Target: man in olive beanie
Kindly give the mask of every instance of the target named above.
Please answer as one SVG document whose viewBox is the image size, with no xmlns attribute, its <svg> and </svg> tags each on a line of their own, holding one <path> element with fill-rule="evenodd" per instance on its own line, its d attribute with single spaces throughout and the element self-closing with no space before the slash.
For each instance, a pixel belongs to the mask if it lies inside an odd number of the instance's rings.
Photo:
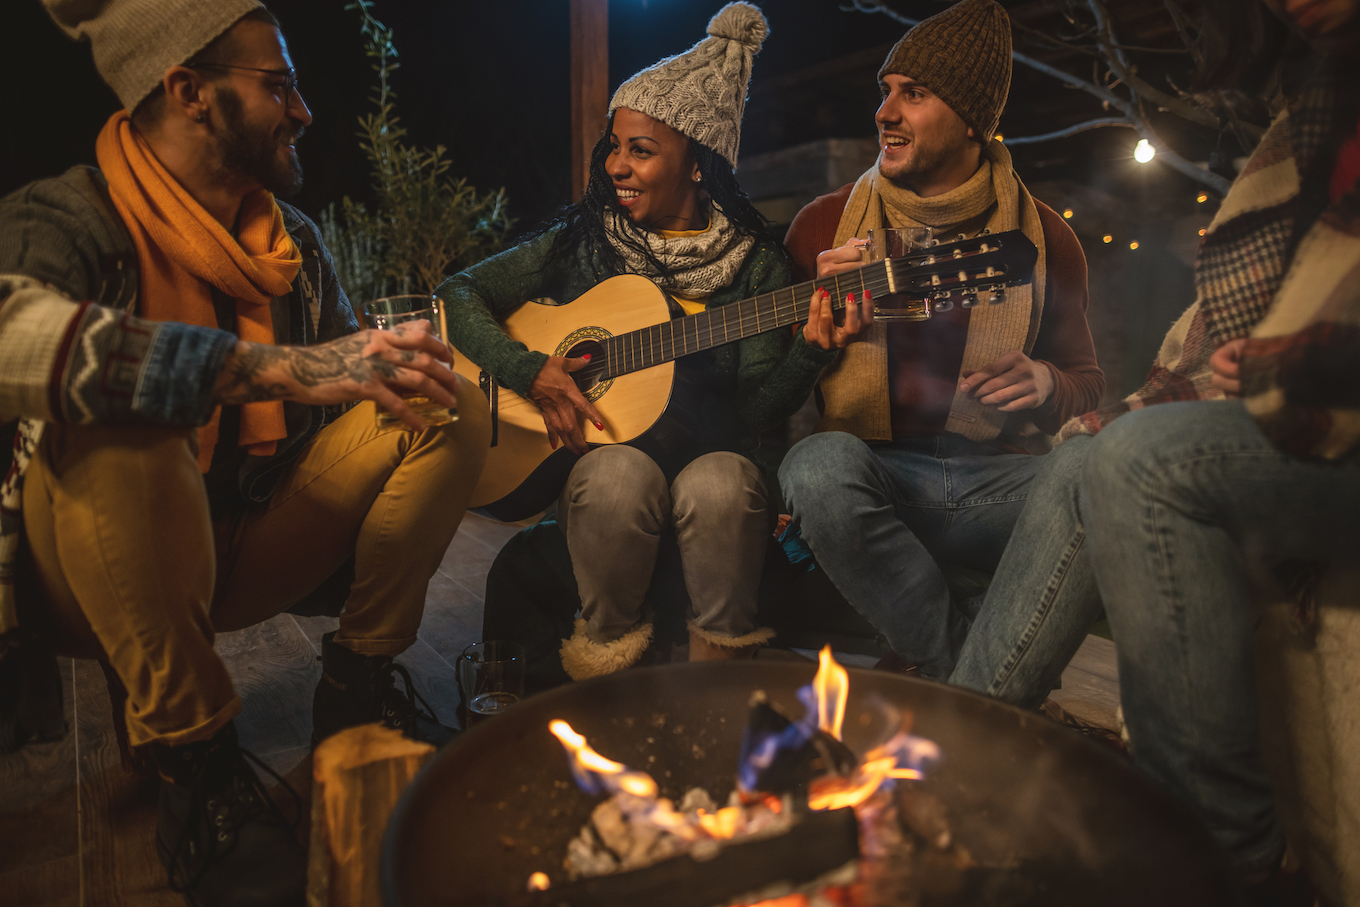
<svg viewBox="0 0 1360 907">
<path fill-rule="evenodd" d="M 796 445 L 783 462 L 779 481 L 803 537 L 840 592 L 879 629 L 900 661 L 919 666 L 927 676 L 947 677 L 972 617 L 973 600 L 953 600 L 942 564 L 989 572 L 996 567 L 1039 461 L 1026 451 L 1072 416 L 1093 409 L 1105 388 L 1087 324 L 1086 264 L 1080 245 L 1063 219 L 1028 194 L 996 132 L 1012 79 L 1009 17 L 995 0 L 963 0 L 912 28 L 892 49 L 879 72 L 879 161 L 855 183 L 813 201 L 793 221 L 786 240 L 800 280 L 832 275 L 858 268 L 867 231 L 889 227 L 928 227 L 942 243 L 984 231 L 1021 230 L 1038 248 L 1038 262 L 1030 282 L 1007 289 L 1000 305 L 938 307 L 929 321 L 874 322 L 846 346 L 819 383 L 823 412 L 817 433 Z"/>
<path fill-rule="evenodd" d="M 452 736 L 395 684 L 393 658 L 415 641 L 428 588 L 476 483 L 489 441 L 489 415 L 479 390 L 447 369 L 448 349 L 423 330 L 361 331 L 315 224 L 279 198 L 301 182 L 296 143 L 310 119 L 278 21 L 254 0 L 43 0 L 54 20 L 72 37 L 90 41 L 97 70 L 126 106 L 107 120 L 93 148 L 98 163 L 28 184 L 0 200 L 0 425 L 18 424 L 14 457 L 0 486 L 0 676 L 16 665 L 53 665 L 50 651 L 100 659 L 126 690 L 125 737 L 162 777 L 155 847 L 174 887 L 194 905 L 288 907 L 304 901 L 307 862 L 290 825 L 277 813 L 238 744 L 233 720 L 243 705 L 226 665 L 214 649 L 214 633 L 253 625 L 296 604 L 353 565 L 338 630 L 321 641 L 322 678 L 313 699 L 313 742 L 352 725 L 381 721 L 434 741 Z M 33 727 L 0 687 L 0 752 L 61 732 L 60 722 Z M 425 427 L 399 397 L 411 392 L 459 406 L 461 419 L 449 425 Z M 400 415 L 410 430 L 379 430 L 373 400 Z"/>
</svg>

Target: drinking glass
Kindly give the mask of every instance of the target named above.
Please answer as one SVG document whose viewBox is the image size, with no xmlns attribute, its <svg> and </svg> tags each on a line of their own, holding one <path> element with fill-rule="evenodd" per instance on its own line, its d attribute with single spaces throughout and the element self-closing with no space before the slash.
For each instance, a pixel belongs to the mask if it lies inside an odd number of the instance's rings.
<svg viewBox="0 0 1360 907">
<path fill-rule="evenodd" d="M 465 648 L 458 659 L 457 668 L 458 684 L 469 724 L 503 712 L 524 696 L 525 666 L 525 651 L 523 646 L 512 642 L 491 640 L 472 644 Z"/>
<path fill-rule="evenodd" d="M 930 228 L 923 226 L 871 228 L 867 236 L 868 244 L 862 249 L 862 255 L 867 263 L 902 257 L 914 250 L 928 248 L 932 237 Z"/>
<path fill-rule="evenodd" d="M 868 243 L 862 250 L 862 258 L 868 263 L 901 258 L 914 251 L 927 249 L 930 245 L 932 238 L 931 228 L 923 226 L 873 228 L 868 231 Z M 898 293 L 874 301 L 874 316 L 877 321 L 918 321 L 930 318 L 931 312 L 928 300 L 914 298 Z"/>
<path fill-rule="evenodd" d="M 447 344 L 446 325 L 443 300 L 433 295 L 408 294 L 386 297 L 371 301 L 364 306 L 365 317 L 371 327 L 383 330 L 391 330 L 401 323 L 422 320 L 429 322 L 431 335 Z M 459 415 L 456 407 L 450 408 L 419 394 L 403 395 L 404 401 L 426 425 L 440 425 L 456 421 Z M 380 430 L 404 425 L 398 417 L 379 405 L 377 409 L 377 424 Z"/>
</svg>

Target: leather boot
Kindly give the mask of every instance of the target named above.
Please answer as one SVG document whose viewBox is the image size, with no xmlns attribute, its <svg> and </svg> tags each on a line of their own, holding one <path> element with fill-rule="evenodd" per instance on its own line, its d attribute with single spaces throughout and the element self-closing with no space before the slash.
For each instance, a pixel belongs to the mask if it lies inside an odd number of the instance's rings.
<svg viewBox="0 0 1360 907">
<path fill-rule="evenodd" d="M 157 854 L 168 872 L 171 889 L 183 893 L 187 904 L 202 907 L 298 907 L 305 899 L 307 870 L 305 853 L 297 841 L 293 828 L 268 795 L 238 745 L 234 725 L 228 724 L 209 741 L 174 747 L 152 744 L 152 757 L 162 778 L 156 839 Z"/>
<path fill-rule="evenodd" d="M 440 723 L 429 705 L 416 691 L 408 671 L 389 657 L 361 655 L 334 641 L 334 632 L 323 635 L 322 657 L 323 674 L 314 694 L 312 746 L 316 746 L 324 739 L 346 728 L 369 723 L 379 723 L 402 732 L 405 736 L 441 747 L 454 739 L 460 732 Z M 404 681 L 404 689 L 398 689 L 396 682 L 398 676 Z"/>
</svg>

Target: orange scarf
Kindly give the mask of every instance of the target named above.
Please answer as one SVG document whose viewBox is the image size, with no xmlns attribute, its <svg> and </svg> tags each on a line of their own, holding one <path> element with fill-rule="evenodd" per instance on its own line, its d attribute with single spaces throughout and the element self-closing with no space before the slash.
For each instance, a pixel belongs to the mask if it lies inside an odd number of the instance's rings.
<svg viewBox="0 0 1360 907">
<path fill-rule="evenodd" d="M 143 137 L 132 127 L 127 110 L 113 115 L 96 139 L 97 160 L 107 179 L 112 199 L 136 245 L 140 272 L 140 315 L 148 319 L 218 327 L 211 290 L 213 286 L 236 301 L 237 335 L 246 342 L 274 344 L 271 304 L 272 298 L 287 295 L 301 266 L 301 254 L 283 224 L 282 213 L 270 192 L 258 190 L 243 199 L 235 238 L 207 213 L 157 159 Z M 255 455 L 273 455 L 278 440 L 287 436 L 281 400 L 242 404 L 239 443 Z M 208 424 L 198 430 L 200 471 L 208 473 L 217 439 L 221 409 L 216 408 Z"/>
</svg>

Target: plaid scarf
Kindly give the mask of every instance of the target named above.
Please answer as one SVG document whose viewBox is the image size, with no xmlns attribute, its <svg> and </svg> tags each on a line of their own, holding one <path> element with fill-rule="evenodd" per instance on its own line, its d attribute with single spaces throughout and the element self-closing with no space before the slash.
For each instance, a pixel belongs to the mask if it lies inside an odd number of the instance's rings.
<svg viewBox="0 0 1360 907">
<path fill-rule="evenodd" d="M 1319 160 L 1342 116 L 1336 86 L 1339 80 L 1334 73 L 1320 72 L 1282 111 L 1252 154 L 1217 213 L 1200 248 L 1195 268 L 1196 301 L 1170 329 L 1143 386 L 1119 403 L 1072 419 L 1058 432 L 1057 441 L 1081 434 L 1094 434 L 1126 412 L 1159 403 L 1222 398 L 1223 394 L 1211 385 L 1210 357 L 1222 343 L 1251 335 L 1275 305 L 1287 273 L 1297 269 L 1302 237 L 1297 235 L 1299 224 L 1312 228 L 1315 212 L 1307 209 L 1308 199 L 1316 193 L 1303 193 L 1304 184 L 1317 184 L 1318 167 L 1327 168 L 1331 160 Z"/>
</svg>

